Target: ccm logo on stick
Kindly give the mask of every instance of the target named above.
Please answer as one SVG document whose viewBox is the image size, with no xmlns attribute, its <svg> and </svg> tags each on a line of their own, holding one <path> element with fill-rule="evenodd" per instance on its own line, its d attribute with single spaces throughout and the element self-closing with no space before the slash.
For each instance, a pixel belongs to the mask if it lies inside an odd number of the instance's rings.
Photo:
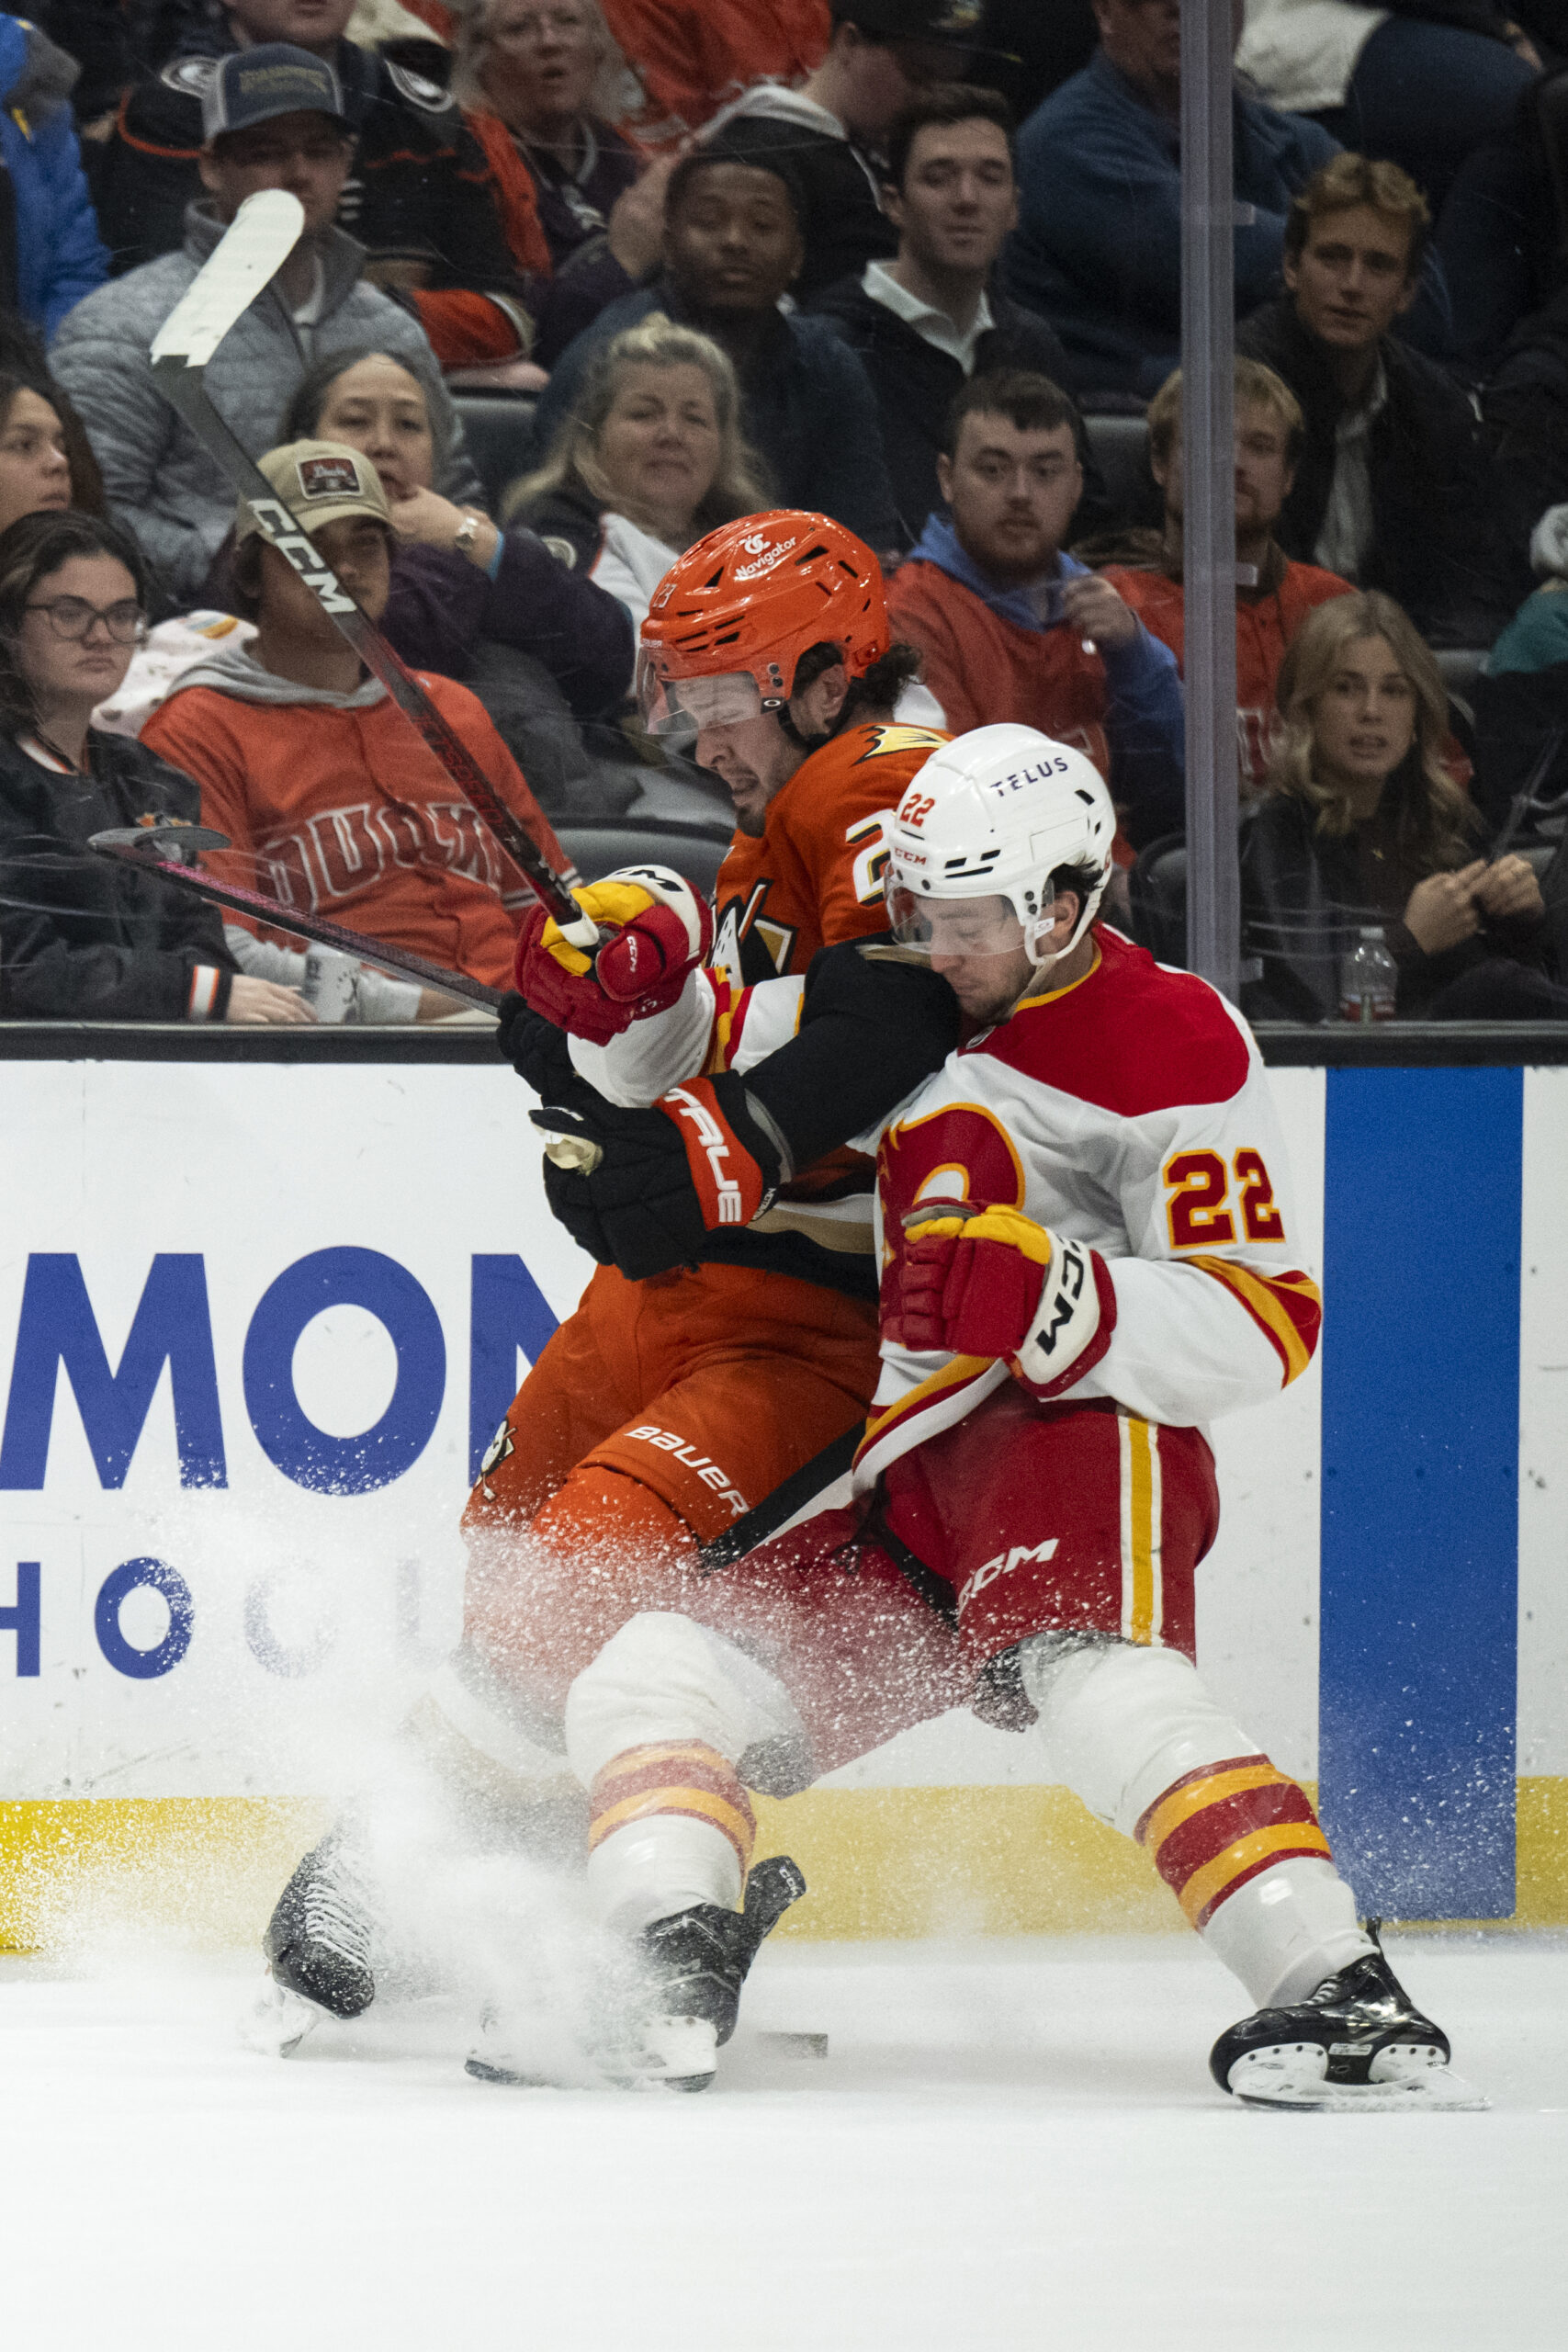
<svg viewBox="0 0 1568 2352">
<path fill-rule="evenodd" d="M 998 1555 L 981 1566 L 960 1590 L 957 1605 L 959 1613 L 986 1588 L 999 1577 L 1028 1563 L 1046 1563 L 1053 1559 L 1059 1546 L 1059 1539 L 1053 1538 L 1032 1546 L 1015 1545 Z"/>
</svg>

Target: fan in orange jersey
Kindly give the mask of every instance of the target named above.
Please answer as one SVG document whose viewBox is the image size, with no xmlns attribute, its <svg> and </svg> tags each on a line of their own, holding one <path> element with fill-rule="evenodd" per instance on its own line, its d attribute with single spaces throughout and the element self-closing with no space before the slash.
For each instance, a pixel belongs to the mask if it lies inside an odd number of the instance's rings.
<svg viewBox="0 0 1568 2352">
<path fill-rule="evenodd" d="M 522 1005 L 502 1033 L 521 1071 L 553 1105 L 570 1098 L 573 1060 L 603 1083 L 604 1046 L 631 1023 L 680 1022 L 686 978 L 710 947 L 719 1028 L 748 979 L 806 975 L 798 1033 L 762 1081 L 702 1074 L 707 1023 L 687 1082 L 644 1114 L 648 1148 L 624 1202 L 603 1196 L 575 1230 L 602 1261 L 579 1306 L 542 1351 L 488 1453 L 464 1519 L 469 1555 L 464 1639 L 422 1708 L 422 1728 L 462 1785 L 528 1806 L 569 1787 L 558 1724 L 567 1688 L 608 1637 L 637 1610 L 679 1605 L 701 1545 L 863 1420 L 878 1374 L 873 1165 L 835 1151 L 937 1068 L 957 1038 L 957 1004 L 943 984 L 886 937 L 885 839 L 908 780 L 947 737 L 894 717 L 918 657 L 892 644 L 879 566 L 860 539 L 823 515 L 786 511 L 742 518 L 701 539 L 665 575 L 643 628 L 638 695 L 652 731 L 683 741 L 730 787 L 739 828 L 717 880 L 717 923 L 681 877 L 658 867 L 630 869 L 576 894 L 605 933 L 592 967 L 547 922 L 525 922 L 517 950 Z M 364 1853 L 335 1833 L 302 1862 L 276 1910 L 265 1942 L 277 1985 L 344 2016 L 374 1997 Z"/>
</svg>

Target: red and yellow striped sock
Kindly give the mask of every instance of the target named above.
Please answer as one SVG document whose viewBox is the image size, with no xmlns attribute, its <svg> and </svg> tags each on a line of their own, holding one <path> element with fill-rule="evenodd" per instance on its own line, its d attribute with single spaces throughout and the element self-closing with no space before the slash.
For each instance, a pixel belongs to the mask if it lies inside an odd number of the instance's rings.
<svg viewBox="0 0 1568 2352">
<path fill-rule="evenodd" d="M 1332 1860 L 1331 1849 L 1306 1793 L 1259 1753 L 1205 1765 L 1179 1780 L 1149 1806 L 1136 1826 L 1134 1837 L 1149 1851 L 1159 1872 L 1177 1895 L 1190 1924 L 1201 1930 L 1220 1905 L 1250 1879 L 1292 1856 Z"/>
<path fill-rule="evenodd" d="M 660 1815 L 682 1815 L 702 1820 L 719 1830 L 736 1849 L 743 1877 L 749 1868 L 756 1835 L 756 1823 L 747 1793 L 726 1758 L 703 1741 L 645 1744 L 621 1752 L 595 1776 L 591 1792 L 590 1853 L 607 1837 L 630 1824 Z"/>
</svg>

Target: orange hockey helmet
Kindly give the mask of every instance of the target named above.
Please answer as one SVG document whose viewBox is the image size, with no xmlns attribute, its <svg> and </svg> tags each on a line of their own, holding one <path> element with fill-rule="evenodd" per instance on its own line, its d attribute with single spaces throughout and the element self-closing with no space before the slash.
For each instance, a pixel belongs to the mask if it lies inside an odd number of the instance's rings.
<svg viewBox="0 0 1568 2352">
<path fill-rule="evenodd" d="M 739 518 L 708 534 L 682 555 L 659 583 L 641 631 L 637 695 L 645 722 L 655 734 L 689 734 L 699 725 L 728 723 L 784 707 L 793 691 L 800 656 L 818 643 L 837 644 L 851 679 L 859 678 L 889 651 L 891 634 L 880 567 L 871 550 L 844 526 L 820 514 L 781 510 Z"/>
</svg>

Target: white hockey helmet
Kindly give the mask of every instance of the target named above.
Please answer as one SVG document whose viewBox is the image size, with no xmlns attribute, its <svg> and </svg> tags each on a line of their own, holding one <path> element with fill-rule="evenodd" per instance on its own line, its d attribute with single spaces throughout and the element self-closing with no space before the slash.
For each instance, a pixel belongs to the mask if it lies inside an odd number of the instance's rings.
<svg viewBox="0 0 1568 2352">
<path fill-rule="evenodd" d="M 970 930 L 968 953 L 1001 952 L 1021 943 L 1035 964 L 1054 963 L 1073 951 L 1088 931 L 1111 872 L 1116 817 L 1105 783 L 1086 755 L 1026 726 L 1006 723 L 975 729 L 935 752 L 910 780 L 899 800 L 883 883 L 895 935 L 909 945 L 930 944 L 931 923 L 921 912 L 922 900 L 1002 900 L 1022 928 L 1021 941 L 999 906 L 1006 930 L 994 932 L 998 944 L 986 946 L 984 931 Z M 1047 957 L 1036 953 L 1036 944 L 1054 920 L 1050 874 L 1066 865 L 1096 875 L 1068 943 Z"/>
</svg>

